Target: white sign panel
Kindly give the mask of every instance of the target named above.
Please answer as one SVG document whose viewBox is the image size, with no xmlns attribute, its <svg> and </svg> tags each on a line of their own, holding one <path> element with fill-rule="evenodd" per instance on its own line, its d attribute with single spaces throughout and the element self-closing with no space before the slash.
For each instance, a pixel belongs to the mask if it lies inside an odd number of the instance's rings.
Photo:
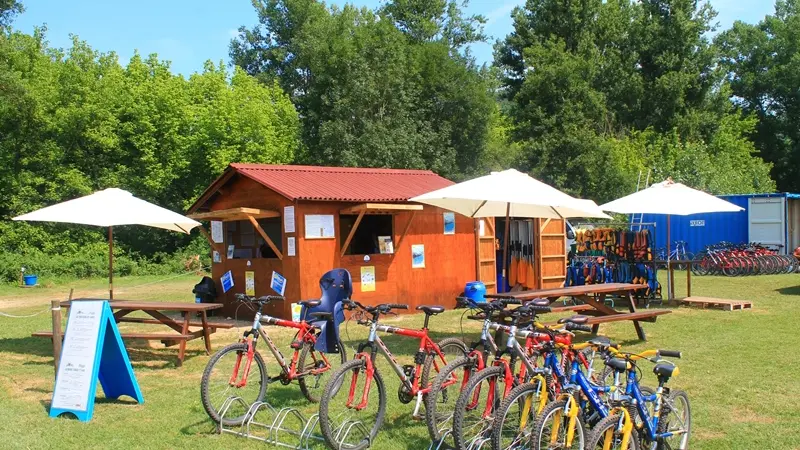
<svg viewBox="0 0 800 450">
<path fill-rule="evenodd" d="M 305 237 L 308 239 L 316 239 L 333 238 L 335 237 L 334 226 L 334 215 L 305 215 Z"/>
<path fill-rule="evenodd" d="M 691 220 L 690 222 L 690 226 L 693 227 L 704 227 L 705 225 L 705 220 Z"/>
<path fill-rule="evenodd" d="M 295 210 L 294 206 L 285 206 L 284 209 L 284 229 L 285 233 L 295 233 Z"/>
<path fill-rule="evenodd" d="M 295 237 L 288 237 L 287 240 L 287 256 L 295 256 L 296 254 L 296 242 Z"/>
<path fill-rule="evenodd" d="M 51 408 L 86 411 L 88 399 L 96 394 L 90 391 L 92 385 L 99 330 L 103 316 L 103 301 L 81 301 L 72 303 L 63 346 Z"/>
<path fill-rule="evenodd" d="M 214 243 L 223 243 L 223 223 L 220 221 L 211 221 L 211 236 Z"/>
</svg>

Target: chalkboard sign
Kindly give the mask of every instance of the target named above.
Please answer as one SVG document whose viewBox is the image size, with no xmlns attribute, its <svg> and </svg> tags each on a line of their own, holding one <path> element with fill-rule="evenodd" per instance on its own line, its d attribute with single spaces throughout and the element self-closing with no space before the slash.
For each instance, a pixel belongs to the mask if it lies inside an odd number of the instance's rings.
<svg viewBox="0 0 800 450">
<path fill-rule="evenodd" d="M 74 301 L 71 305 L 61 358 L 59 364 L 50 412 L 52 418 L 68 412 L 74 414 L 80 421 L 88 421 L 92 418 L 95 399 L 96 383 L 98 378 L 107 398 L 116 398 L 127 394 L 139 403 L 143 403 L 142 395 L 112 313 L 107 301 Z"/>
</svg>

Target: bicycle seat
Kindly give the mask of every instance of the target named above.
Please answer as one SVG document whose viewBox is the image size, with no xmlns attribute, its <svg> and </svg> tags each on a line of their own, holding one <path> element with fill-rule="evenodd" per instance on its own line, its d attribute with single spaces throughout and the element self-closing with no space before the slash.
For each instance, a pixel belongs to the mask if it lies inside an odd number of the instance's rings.
<svg viewBox="0 0 800 450">
<path fill-rule="evenodd" d="M 304 301 L 299 301 L 298 304 L 304 306 L 308 308 L 312 308 L 318 306 L 322 303 L 321 300 L 306 300 Z"/>
<path fill-rule="evenodd" d="M 313 312 L 308 315 L 316 319 L 321 320 L 332 320 L 333 318 L 333 313 L 329 312 Z"/>
<path fill-rule="evenodd" d="M 565 318 L 559 319 L 558 322 L 560 324 L 568 323 L 579 324 L 585 324 L 588 322 L 589 318 L 588 316 L 582 315 L 573 315 L 573 316 Z"/>
<path fill-rule="evenodd" d="M 653 372 L 660 377 L 670 378 L 670 377 L 678 375 L 679 371 L 677 366 L 665 363 L 660 363 L 655 365 Z"/>
<path fill-rule="evenodd" d="M 435 315 L 441 313 L 445 311 L 445 308 L 441 306 L 435 305 L 421 305 L 416 307 L 416 311 L 417 310 L 425 311 L 423 312 L 427 315 Z"/>
<path fill-rule="evenodd" d="M 609 347 L 618 348 L 618 344 L 612 342 L 608 337 L 604 336 L 598 336 L 587 342 L 590 344 L 602 347 Z"/>
<path fill-rule="evenodd" d="M 550 306 L 550 301 L 546 299 L 541 298 L 537 298 L 525 304 L 527 305 L 539 307 L 546 307 Z"/>
<path fill-rule="evenodd" d="M 630 363 L 623 359 L 615 358 L 611 358 L 605 362 L 605 365 L 609 367 L 618 372 L 624 372 L 630 368 Z"/>
</svg>

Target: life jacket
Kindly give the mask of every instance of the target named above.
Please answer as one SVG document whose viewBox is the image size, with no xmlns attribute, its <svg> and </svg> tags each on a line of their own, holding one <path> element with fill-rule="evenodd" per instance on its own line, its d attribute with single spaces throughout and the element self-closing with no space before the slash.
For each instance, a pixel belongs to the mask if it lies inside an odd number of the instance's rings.
<svg viewBox="0 0 800 450">
<path fill-rule="evenodd" d="M 575 268 L 576 274 L 576 282 L 578 286 L 581 286 L 586 284 L 586 279 L 584 272 L 584 267 L 583 263 L 578 262 Z"/>
</svg>

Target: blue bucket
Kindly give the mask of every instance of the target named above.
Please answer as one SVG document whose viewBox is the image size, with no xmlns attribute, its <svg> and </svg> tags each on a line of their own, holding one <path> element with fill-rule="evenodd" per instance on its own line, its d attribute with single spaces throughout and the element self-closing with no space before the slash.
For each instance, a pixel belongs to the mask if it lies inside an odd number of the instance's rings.
<svg viewBox="0 0 800 450">
<path fill-rule="evenodd" d="M 24 275 L 23 280 L 24 278 L 24 285 L 27 286 L 33 286 L 37 285 L 38 281 L 38 275 Z"/>
<path fill-rule="evenodd" d="M 486 287 L 484 283 L 480 281 L 473 281 L 466 284 L 464 292 L 464 296 L 468 298 L 477 303 L 483 303 L 486 301 L 485 297 L 486 291 Z"/>
</svg>

